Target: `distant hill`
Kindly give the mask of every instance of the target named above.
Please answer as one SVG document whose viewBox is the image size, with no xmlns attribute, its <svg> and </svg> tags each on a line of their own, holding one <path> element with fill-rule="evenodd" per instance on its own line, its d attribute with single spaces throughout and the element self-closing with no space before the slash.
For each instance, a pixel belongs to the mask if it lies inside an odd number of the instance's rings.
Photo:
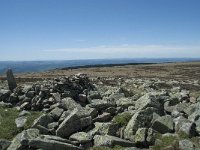
<svg viewBox="0 0 200 150">
<path fill-rule="evenodd" d="M 3 74 L 8 68 L 12 68 L 15 73 L 28 72 L 37 72 L 44 71 L 52 69 L 60 68 L 64 68 L 80 66 L 100 65 L 113 64 L 119 64 L 138 63 L 155 63 L 174 62 L 181 62 L 196 61 L 200 61 L 200 58 L 155 58 L 152 59 L 148 58 L 134 58 L 132 59 L 98 59 L 78 60 L 71 60 L 51 61 L 0 61 L 0 74 Z"/>
</svg>

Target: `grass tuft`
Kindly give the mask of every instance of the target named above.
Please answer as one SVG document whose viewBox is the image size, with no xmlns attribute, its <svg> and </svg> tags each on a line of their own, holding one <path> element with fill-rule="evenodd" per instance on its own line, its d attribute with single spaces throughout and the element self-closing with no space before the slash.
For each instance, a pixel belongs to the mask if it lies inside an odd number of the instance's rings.
<svg viewBox="0 0 200 150">
<path fill-rule="evenodd" d="M 122 126 L 126 126 L 131 118 L 132 116 L 130 113 L 126 112 L 125 113 L 119 114 L 113 118 L 113 122 L 119 124 L 122 128 Z"/>
<path fill-rule="evenodd" d="M 12 140 L 13 138 L 14 137 L 23 130 L 16 127 L 15 120 L 18 116 L 20 112 L 15 108 L 6 108 L 0 107 L 0 139 L 3 139 Z M 42 113 L 40 112 L 31 112 L 31 114 L 29 115 L 27 115 L 27 121 L 24 127 L 24 129 L 26 129 L 30 128 L 34 120 L 39 117 Z"/>
</svg>

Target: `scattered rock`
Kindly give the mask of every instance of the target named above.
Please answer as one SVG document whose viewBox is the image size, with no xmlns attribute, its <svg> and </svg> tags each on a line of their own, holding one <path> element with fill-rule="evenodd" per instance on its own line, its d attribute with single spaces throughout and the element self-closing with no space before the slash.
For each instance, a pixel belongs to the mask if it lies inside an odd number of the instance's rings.
<svg viewBox="0 0 200 150">
<path fill-rule="evenodd" d="M 15 120 L 17 127 L 23 129 L 28 117 L 32 114 L 32 111 L 42 111 L 45 113 L 35 120 L 31 129 L 25 130 L 16 136 L 11 143 L 8 141 L 0 140 L 0 149 L 16 150 L 49 149 L 47 150 L 60 149 L 78 150 L 101 146 L 112 147 L 118 145 L 127 150 L 136 150 L 148 148 L 160 144 L 162 149 L 174 149 L 178 147 L 181 149 L 197 149 L 200 131 L 200 104 L 199 99 L 188 91 L 188 86 L 199 86 L 197 81 L 180 81 L 155 79 L 114 78 L 104 77 L 96 79 L 94 77 L 91 82 L 85 74 L 78 74 L 67 77 L 63 77 L 26 84 L 7 90 L 7 87 L 0 89 L 0 107 L 15 107 L 21 112 Z M 175 143 L 169 143 L 175 138 Z M 187 90 L 183 89 L 186 85 Z M 161 141 L 166 139 L 170 141 Z"/>
</svg>

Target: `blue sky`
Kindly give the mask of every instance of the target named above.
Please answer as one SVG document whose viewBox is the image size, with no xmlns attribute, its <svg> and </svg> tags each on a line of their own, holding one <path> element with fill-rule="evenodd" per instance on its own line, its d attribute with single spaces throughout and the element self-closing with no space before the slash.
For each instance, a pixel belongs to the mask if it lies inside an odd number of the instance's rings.
<svg viewBox="0 0 200 150">
<path fill-rule="evenodd" d="M 148 57 L 152 58 L 167 57 L 200 57 L 200 0 L 0 0 L 0 60 L 48 60 L 104 58 L 140 58 Z"/>
</svg>

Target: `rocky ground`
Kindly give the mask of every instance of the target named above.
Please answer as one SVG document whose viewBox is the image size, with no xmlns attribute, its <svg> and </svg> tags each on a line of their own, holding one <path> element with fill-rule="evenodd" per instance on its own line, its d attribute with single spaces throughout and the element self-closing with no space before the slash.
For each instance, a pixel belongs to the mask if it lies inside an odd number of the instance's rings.
<svg viewBox="0 0 200 150">
<path fill-rule="evenodd" d="M 152 72 L 151 76 L 143 75 L 133 77 L 134 73 L 130 68 L 139 68 L 140 66 L 125 66 L 128 70 L 125 71 L 123 67 L 120 67 L 123 71 L 113 74 L 108 74 L 105 70 L 105 75 L 95 76 L 95 72 L 92 74 L 86 68 L 85 72 L 90 74 L 78 74 L 70 75 L 78 70 L 67 70 L 71 73 L 64 75 L 59 72 L 67 72 L 66 70 L 57 72 L 61 74 L 56 77 L 49 73 L 49 79 L 43 79 L 38 81 L 24 82 L 19 82 L 17 87 L 12 91 L 8 89 L 6 81 L 1 81 L 0 86 L 0 107 L 6 110 L 7 112 L 8 108 L 16 109 L 19 113 L 14 120 L 16 127 L 20 129 L 18 133 L 11 139 L 0 139 L 0 149 L 5 150 L 56 150 L 84 150 L 82 149 L 101 150 L 113 149 L 122 150 L 138 150 L 142 149 L 163 150 L 200 150 L 200 83 L 198 77 L 200 63 L 194 63 L 193 65 L 185 63 L 180 70 L 181 64 L 168 64 L 166 68 L 159 64 L 151 66 L 145 65 L 141 66 L 141 70 L 146 68 L 146 72 Z M 32 123 L 30 128 L 25 128 L 29 115 L 34 112 L 41 112 L 40 116 Z M 0 126 L 4 119 L 0 113 Z M 157 73 L 148 68 L 157 68 Z M 129 76 L 121 74 L 125 73 L 129 72 Z M 35 73 L 35 81 L 39 74 Z M 117 69 L 115 68 L 106 68 L 107 70 Z M 178 75 L 177 70 L 183 71 L 178 73 L 183 76 Z M 105 68 L 97 68 L 102 71 Z M 159 66 L 162 70 L 158 71 Z M 160 73 L 160 76 L 154 75 Z M 175 74 L 173 77 L 172 72 Z"/>
</svg>

